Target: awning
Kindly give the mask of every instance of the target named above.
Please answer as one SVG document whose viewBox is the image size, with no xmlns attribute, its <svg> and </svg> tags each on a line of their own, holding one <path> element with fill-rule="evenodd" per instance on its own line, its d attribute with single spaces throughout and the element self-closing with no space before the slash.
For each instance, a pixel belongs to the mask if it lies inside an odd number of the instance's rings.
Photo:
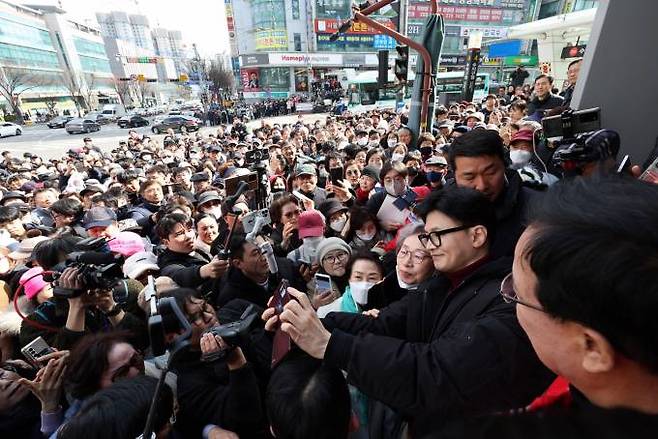
<svg viewBox="0 0 658 439">
<path fill-rule="evenodd" d="M 560 34 L 564 39 L 574 36 L 578 36 L 590 33 L 594 20 L 596 14 L 597 8 L 592 8 L 584 10 L 555 16 L 514 26 L 508 29 L 507 37 L 503 40 L 524 39 L 546 39 L 549 34 Z"/>
</svg>

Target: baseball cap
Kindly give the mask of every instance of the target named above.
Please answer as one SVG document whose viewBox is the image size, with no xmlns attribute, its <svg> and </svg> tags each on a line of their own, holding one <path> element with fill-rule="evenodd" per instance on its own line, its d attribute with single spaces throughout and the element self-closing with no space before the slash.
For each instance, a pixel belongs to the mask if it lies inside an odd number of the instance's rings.
<svg viewBox="0 0 658 439">
<path fill-rule="evenodd" d="M 37 237 L 28 238 L 21 241 L 18 246 L 15 250 L 8 254 L 8 257 L 14 260 L 21 260 L 30 259 L 34 248 L 39 242 L 45 241 L 51 239 L 44 236 L 35 236 Z"/>
<path fill-rule="evenodd" d="M 208 174 L 204 172 L 200 172 L 192 175 L 193 176 L 189 179 L 193 182 L 205 181 L 209 181 L 210 178 Z"/>
<path fill-rule="evenodd" d="M 447 161 L 444 157 L 438 156 L 431 156 L 425 161 L 425 165 L 440 165 L 447 166 Z"/>
<path fill-rule="evenodd" d="M 116 213 L 111 209 L 106 207 L 96 206 L 98 207 L 93 207 L 87 211 L 83 217 L 82 223 L 85 229 L 89 229 L 95 227 L 106 227 L 110 225 L 117 220 Z"/>
<path fill-rule="evenodd" d="M 14 191 L 10 191 L 5 193 L 0 201 L 1 204 L 3 204 L 7 201 L 14 199 L 19 199 L 23 201 L 24 202 L 26 201 L 26 197 L 22 192 Z"/>
<path fill-rule="evenodd" d="M 113 238 L 108 241 L 108 246 L 112 252 L 122 254 L 125 258 L 139 252 L 144 252 L 145 246 L 143 239 L 140 236 L 133 232 L 127 231 L 117 233 Z"/>
<path fill-rule="evenodd" d="M 158 271 L 159 267 L 157 264 L 157 257 L 151 252 L 142 251 L 133 254 L 124 261 L 123 268 L 123 272 L 128 278 L 135 279 L 139 277 L 148 270 Z"/>
<path fill-rule="evenodd" d="M 104 189 L 98 185 L 90 184 L 91 185 L 86 185 L 84 189 L 80 191 L 80 195 L 84 195 L 84 194 L 92 192 L 93 193 L 103 193 Z"/>
<path fill-rule="evenodd" d="M 315 166 L 314 166 L 310 164 L 303 164 L 297 168 L 295 173 L 295 177 L 298 177 L 302 175 L 313 175 L 313 176 L 317 175 Z"/>
<path fill-rule="evenodd" d="M 466 120 L 470 119 L 471 118 L 475 118 L 481 122 L 483 122 L 485 118 L 483 113 L 479 112 L 473 112 L 475 113 L 468 114 L 466 118 Z"/>
<path fill-rule="evenodd" d="M 533 132 L 528 130 L 519 130 L 512 136 L 510 141 L 510 145 L 512 145 L 516 142 L 521 141 L 527 141 L 532 142 L 533 138 Z"/>
<path fill-rule="evenodd" d="M 298 235 L 301 240 L 308 237 L 318 237 L 323 236 L 324 228 L 324 219 L 321 213 L 315 210 L 308 211 L 305 211 L 301 213 L 298 219 Z"/>
</svg>

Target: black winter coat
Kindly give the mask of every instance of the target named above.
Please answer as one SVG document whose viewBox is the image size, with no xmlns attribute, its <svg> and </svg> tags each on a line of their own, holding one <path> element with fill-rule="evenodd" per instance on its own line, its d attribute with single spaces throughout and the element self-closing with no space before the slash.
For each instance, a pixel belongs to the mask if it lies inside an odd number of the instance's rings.
<svg viewBox="0 0 658 439">
<path fill-rule="evenodd" d="M 368 301 L 364 309 L 368 310 L 373 309 L 378 309 L 380 310 L 400 300 L 410 292 L 400 287 L 398 281 L 397 274 L 394 270 L 391 274 L 387 275 L 383 281 L 373 286 L 368 293 Z"/>
<path fill-rule="evenodd" d="M 523 407 L 548 387 L 554 376 L 540 362 L 517 320 L 514 305 L 505 303 L 499 293 L 500 282 L 510 270 L 510 259 L 489 262 L 469 276 L 451 292 L 449 280 L 442 276 L 432 277 L 419 292 L 413 292 L 381 311 L 378 318 L 346 313 L 330 313 L 322 322 L 332 334 L 324 356 L 325 363 L 347 371 L 349 381 L 365 394 L 395 409 L 409 420 L 413 437 L 421 437 L 425 434 L 439 430 L 451 419 Z"/>
<path fill-rule="evenodd" d="M 192 288 L 201 291 L 204 295 L 212 291 L 216 293 L 221 290 L 221 279 L 205 279 L 201 277 L 200 271 L 201 267 L 209 262 L 201 257 L 183 253 L 174 252 L 166 248 L 158 257 L 158 265 L 160 268 L 160 275 L 170 277 L 179 287 Z"/>
</svg>

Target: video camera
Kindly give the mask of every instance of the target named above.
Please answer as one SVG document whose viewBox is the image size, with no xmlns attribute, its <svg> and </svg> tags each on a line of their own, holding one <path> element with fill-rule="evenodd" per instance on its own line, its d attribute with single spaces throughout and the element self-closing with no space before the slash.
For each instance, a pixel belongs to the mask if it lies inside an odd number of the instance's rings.
<svg viewBox="0 0 658 439">
<path fill-rule="evenodd" d="M 265 148 L 261 149 L 253 149 L 246 152 L 245 157 L 245 163 L 249 165 L 253 165 L 263 161 L 269 160 L 270 157 L 269 150 L 270 149 Z"/>
<path fill-rule="evenodd" d="M 79 289 L 71 289 L 55 287 L 53 291 L 54 296 L 67 299 L 77 297 L 91 290 L 112 290 L 115 301 L 122 304 L 127 298 L 127 290 L 125 284 L 121 281 L 125 279 L 122 269 L 123 257 L 109 252 L 105 238 L 87 238 L 75 244 L 73 251 L 64 262 L 54 267 L 52 275 L 43 277 L 48 282 L 52 282 L 58 279 L 65 268 L 72 267 L 77 268 L 83 288 Z"/>
<path fill-rule="evenodd" d="M 228 348 L 223 350 L 204 355 L 202 360 L 208 362 L 217 360 L 225 357 L 230 352 L 237 347 L 244 347 L 249 341 L 249 334 L 255 323 L 258 319 L 258 313 L 253 305 L 249 305 L 242 314 L 239 320 L 222 325 L 215 326 L 207 330 L 206 332 L 222 338 L 224 342 L 228 345 Z"/>
</svg>

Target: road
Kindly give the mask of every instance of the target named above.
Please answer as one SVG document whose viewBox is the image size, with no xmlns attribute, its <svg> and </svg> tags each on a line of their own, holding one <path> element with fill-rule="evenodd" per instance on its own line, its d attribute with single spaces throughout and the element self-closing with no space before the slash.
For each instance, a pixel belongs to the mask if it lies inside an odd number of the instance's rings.
<svg viewBox="0 0 658 439">
<path fill-rule="evenodd" d="M 10 151 L 16 156 L 21 155 L 25 152 L 30 152 L 46 159 L 63 157 L 70 148 L 82 146 L 84 137 L 91 137 L 95 145 L 100 147 L 104 151 L 109 151 L 117 147 L 120 140 L 126 140 L 129 130 L 120 128 L 115 124 L 102 125 L 101 131 L 88 134 L 78 134 L 70 135 L 63 129 L 50 129 L 45 125 L 25 126 L 22 136 L 16 136 L 0 138 L 0 151 Z M 268 123 L 295 123 L 298 119 L 298 115 L 290 115 L 264 119 Z M 147 134 L 153 139 L 160 142 L 164 138 L 164 134 L 156 135 L 151 132 L 151 126 L 134 129 L 141 134 Z M 304 123 L 313 123 L 317 120 L 324 120 L 326 113 L 304 115 Z M 249 127 L 255 128 L 261 126 L 261 119 L 248 122 Z M 202 127 L 201 134 L 208 134 L 214 132 L 214 127 Z"/>
</svg>

